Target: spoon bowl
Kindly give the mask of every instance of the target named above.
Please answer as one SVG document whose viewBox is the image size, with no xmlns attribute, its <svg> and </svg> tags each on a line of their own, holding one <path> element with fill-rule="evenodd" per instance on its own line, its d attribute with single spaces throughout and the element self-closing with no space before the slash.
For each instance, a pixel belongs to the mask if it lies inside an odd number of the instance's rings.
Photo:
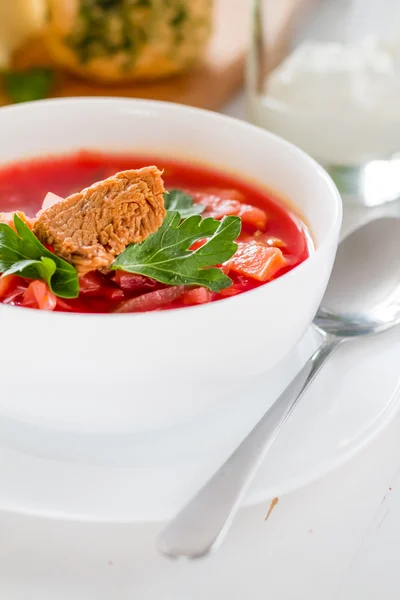
<svg viewBox="0 0 400 600">
<path fill-rule="evenodd" d="M 336 257 L 334 268 L 320 308 L 314 321 L 315 325 L 324 332 L 333 336 L 344 338 L 377 333 L 387 330 L 400 322 L 400 220 L 390 217 L 371 221 L 348 236 L 340 243 Z"/>
</svg>

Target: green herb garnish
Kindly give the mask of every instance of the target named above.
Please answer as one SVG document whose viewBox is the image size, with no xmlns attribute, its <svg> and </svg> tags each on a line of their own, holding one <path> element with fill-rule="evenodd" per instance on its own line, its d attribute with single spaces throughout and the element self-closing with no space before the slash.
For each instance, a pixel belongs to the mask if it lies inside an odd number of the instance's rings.
<svg viewBox="0 0 400 600">
<path fill-rule="evenodd" d="M 33 68 L 25 71 L 9 71 L 4 73 L 4 87 L 10 99 L 15 103 L 42 99 L 48 97 L 54 83 L 54 71 L 44 68 Z"/>
<path fill-rule="evenodd" d="M 140 51 L 147 41 L 149 35 L 145 25 L 150 20 L 150 25 L 152 20 L 152 11 L 146 9 L 150 5 L 146 2 L 134 3 L 130 0 L 80 0 L 76 24 L 70 34 L 66 36 L 65 41 L 77 55 L 83 65 L 94 59 L 102 57 L 110 57 L 121 54 L 121 69 L 125 70 L 130 68 Z M 144 20 L 138 17 L 136 7 L 143 7 L 149 13 Z"/>
<path fill-rule="evenodd" d="M 209 218 L 202 219 L 199 215 L 194 215 L 182 221 L 180 213 L 173 211 L 168 211 L 165 220 L 157 232 L 151 235 L 140 244 L 132 244 L 115 260 L 111 268 L 125 271 L 146 276 L 168 285 L 200 285 L 217 292 L 231 285 L 231 279 L 215 266 L 221 264 L 233 256 L 237 249 L 237 244 L 233 241 L 239 236 L 241 229 L 241 218 L 234 216 L 228 216 L 219 221 Z M 188 250 L 194 242 L 204 238 L 208 238 L 207 242 L 195 251 Z"/>
<path fill-rule="evenodd" d="M 15 213 L 14 223 L 17 233 L 8 224 L 0 223 L 0 271 L 3 275 L 16 274 L 31 279 L 39 279 L 46 282 L 54 294 L 63 298 L 76 298 L 79 293 L 79 283 L 77 271 L 71 264 L 46 249 L 19 216 Z"/>
<path fill-rule="evenodd" d="M 201 214 L 205 210 L 205 206 L 195 203 L 193 197 L 178 189 L 174 189 L 164 194 L 164 205 L 166 210 L 179 212 L 182 219 L 187 218 L 190 216 Z"/>
</svg>

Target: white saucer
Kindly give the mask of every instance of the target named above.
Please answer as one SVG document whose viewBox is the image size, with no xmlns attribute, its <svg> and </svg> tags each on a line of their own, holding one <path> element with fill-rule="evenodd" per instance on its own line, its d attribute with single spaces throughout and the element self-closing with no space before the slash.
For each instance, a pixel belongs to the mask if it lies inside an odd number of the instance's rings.
<svg viewBox="0 0 400 600">
<path fill-rule="evenodd" d="M 311 353 L 317 342 L 316 334 L 310 331 L 294 352 L 270 374 L 254 381 L 254 389 L 248 389 L 247 398 L 233 398 L 230 413 L 216 412 L 213 417 L 189 426 L 138 435 L 102 436 L 81 436 L 36 429 L 0 418 L 0 509 L 45 517 L 91 521 L 116 522 L 162 520 L 170 518 L 225 459 Z M 400 328 L 373 338 L 357 341 L 340 348 L 323 370 L 288 422 L 263 465 L 246 499 L 246 504 L 252 504 L 289 492 L 318 478 L 348 460 L 375 437 L 393 417 L 399 408 L 400 354 Z"/>
</svg>

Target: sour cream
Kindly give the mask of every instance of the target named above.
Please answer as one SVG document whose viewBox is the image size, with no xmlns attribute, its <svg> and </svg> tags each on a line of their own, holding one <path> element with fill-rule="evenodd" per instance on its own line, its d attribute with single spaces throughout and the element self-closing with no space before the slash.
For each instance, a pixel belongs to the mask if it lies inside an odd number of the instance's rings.
<svg viewBox="0 0 400 600">
<path fill-rule="evenodd" d="M 308 152 L 322 163 L 333 165 L 357 166 L 375 159 L 386 158 L 400 150 L 400 39 L 390 42 L 380 37 L 366 37 L 353 43 L 304 41 L 281 64 L 268 78 L 265 84 L 265 95 L 253 98 L 252 105 L 253 116 L 258 124 L 288 139 Z"/>
</svg>

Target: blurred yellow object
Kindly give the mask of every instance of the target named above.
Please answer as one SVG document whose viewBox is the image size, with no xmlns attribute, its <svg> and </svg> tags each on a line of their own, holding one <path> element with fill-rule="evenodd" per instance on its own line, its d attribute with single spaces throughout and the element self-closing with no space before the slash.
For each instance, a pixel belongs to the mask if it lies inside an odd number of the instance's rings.
<svg viewBox="0 0 400 600">
<path fill-rule="evenodd" d="M 9 67 L 13 52 L 29 38 L 36 33 L 43 27 L 45 19 L 46 4 L 46 0 L 0 0 L 0 69 L 5 69 Z"/>
<path fill-rule="evenodd" d="M 47 48 L 56 64 L 88 79 L 110 83 L 133 79 L 155 79 L 184 71 L 201 58 L 211 31 L 212 19 L 212 0 L 49 0 L 49 19 L 46 34 Z"/>
</svg>

